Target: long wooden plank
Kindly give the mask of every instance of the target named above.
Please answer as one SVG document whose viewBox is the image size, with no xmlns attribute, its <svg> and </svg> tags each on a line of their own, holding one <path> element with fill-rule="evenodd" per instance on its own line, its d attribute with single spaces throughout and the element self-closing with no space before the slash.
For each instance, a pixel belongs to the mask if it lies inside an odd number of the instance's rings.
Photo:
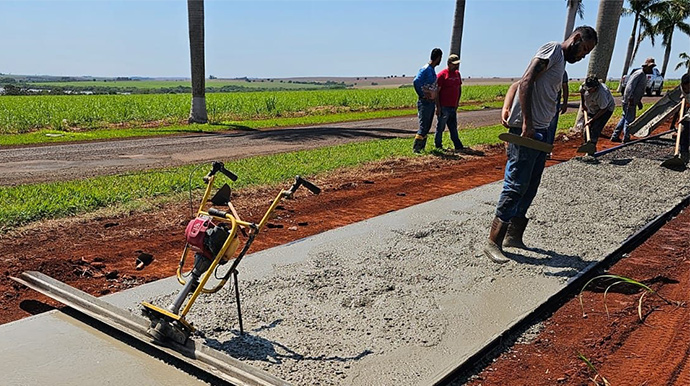
<svg viewBox="0 0 690 386">
<path fill-rule="evenodd" d="M 288 386 L 288 383 L 262 370 L 244 363 L 193 340 L 189 339 L 186 345 L 181 345 L 174 342 L 167 342 L 168 347 L 156 344 L 152 340 L 146 331 L 150 322 L 147 319 L 129 312 L 72 287 L 39 272 L 29 271 L 21 274 L 20 278 L 12 277 L 16 282 L 20 283 L 122 332 L 144 344 L 150 346 L 192 366 L 199 370 L 224 380 L 234 385 L 279 386 Z"/>
</svg>

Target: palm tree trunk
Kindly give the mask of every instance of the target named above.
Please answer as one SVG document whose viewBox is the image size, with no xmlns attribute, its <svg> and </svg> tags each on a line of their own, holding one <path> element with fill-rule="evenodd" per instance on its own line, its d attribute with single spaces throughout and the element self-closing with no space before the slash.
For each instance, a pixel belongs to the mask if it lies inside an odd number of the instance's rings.
<svg viewBox="0 0 690 386">
<path fill-rule="evenodd" d="M 635 39 L 637 28 L 639 16 L 636 12 L 632 32 L 628 44 L 626 56 L 622 73 L 621 78 L 621 82 L 619 83 L 618 92 L 620 92 L 622 87 L 622 79 L 627 73 L 629 69 L 632 58 L 632 54 L 634 47 Z"/>
<path fill-rule="evenodd" d="M 606 80 L 615 43 L 619 21 L 623 6 L 624 0 L 600 0 L 596 28 L 598 35 L 598 42 L 591 54 L 589 62 L 587 76 L 594 75 L 596 78 Z M 582 106 L 580 106 L 574 127 L 570 131 L 581 131 L 584 121 Z"/>
<path fill-rule="evenodd" d="M 671 46 L 673 35 L 674 29 L 671 29 L 670 32 L 666 46 L 662 68 L 661 73 L 662 76 L 665 76 L 667 68 L 670 58 L 671 50 Z"/>
<path fill-rule="evenodd" d="M 624 0 L 600 0 L 596 29 L 598 33 L 598 43 L 592 52 L 590 58 L 588 70 L 588 75 L 594 75 L 599 79 L 607 79 L 608 72 L 613 51 Z"/>
<path fill-rule="evenodd" d="M 208 123 L 205 96 L 205 63 L 204 32 L 204 0 L 187 0 L 188 10 L 189 37 L 190 47 L 191 71 L 192 95 L 192 103 L 188 123 Z"/>
<path fill-rule="evenodd" d="M 456 5 L 454 17 L 454 22 L 453 26 L 451 39 L 450 54 L 455 54 L 460 56 L 461 50 L 462 38 L 464 22 L 465 0 L 456 0 Z"/>
<path fill-rule="evenodd" d="M 563 40 L 565 40 L 571 35 L 574 28 L 575 21 L 581 0 L 568 0 L 568 11 L 566 21 L 565 31 Z"/>
</svg>

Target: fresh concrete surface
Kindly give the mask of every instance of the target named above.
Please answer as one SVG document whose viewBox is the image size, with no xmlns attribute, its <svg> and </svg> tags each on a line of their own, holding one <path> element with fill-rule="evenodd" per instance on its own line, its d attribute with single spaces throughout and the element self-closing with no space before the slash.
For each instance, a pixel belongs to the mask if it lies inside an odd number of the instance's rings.
<svg viewBox="0 0 690 386">
<path fill-rule="evenodd" d="M 677 173 L 659 167 L 660 152 L 671 153 L 669 142 L 660 142 L 605 156 L 597 166 L 574 160 L 547 169 L 538 195 L 527 216 L 531 218 L 524 240 L 533 250 L 507 250 L 513 261 L 501 266 L 491 263 L 481 253 L 502 183 L 495 183 L 388 214 L 247 256 L 239 267 L 244 319 L 245 336 L 239 335 L 233 294 L 230 289 L 200 297 L 188 317 L 202 333 L 196 339 L 295 384 L 351 384 L 355 385 L 426 384 L 440 372 L 468 357 L 566 285 L 567 281 L 609 253 L 651 219 L 669 210 L 690 193 L 688 172 Z M 104 298 L 120 307 L 135 309 L 140 299 L 166 305 L 179 287 L 173 277 Z M 56 312 L 0 327 L 0 336 L 11 334 L 31 335 L 38 326 L 55 324 Z M 75 371 L 85 368 L 77 357 L 73 360 Z M 61 355 L 72 358 L 71 350 L 61 350 Z M 37 371 L 28 364 L 21 371 Z"/>
<path fill-rule="evenodd" d="M 55 386 L 100 385 L 207 385 L 194 377 L 80 322 L 61 312 L 50 312 L 0 326 L 0 365 L 3 375 L 0 384 L 16 386 L 51 385 Z"/>
</svg>

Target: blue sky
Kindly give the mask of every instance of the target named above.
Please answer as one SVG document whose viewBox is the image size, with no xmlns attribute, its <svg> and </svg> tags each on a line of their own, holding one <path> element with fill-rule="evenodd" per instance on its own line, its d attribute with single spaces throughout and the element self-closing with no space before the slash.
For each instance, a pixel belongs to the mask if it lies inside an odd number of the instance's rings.
<svg viewBox="0 0 690 386">
<path fill-rule="evenodd" d="M 329 0 L 305 1 L 231 0 L 206 0 L 206 74 L 221 77 L 361 76 L 413 75 L 427 60 L 432 47 L 441 47 L 447 57 L 455 4 L 453 0 L 400 1 L 392 0 L 345 1 Z M 0 73 L 67 75 L 189 77 L 189 64 L 186 1 L 142 0 L 41 1 L 31 0 L 12 1 L 0 0 L 0 36 L 4 36 L 0 58 Z M 562 41 L 566 14 L 565 0 L 467 0 L 463 41 L 461 71 L 464 77 L 519 77 L 539 45 L 552 40 Z M 620 76 L 633 21 L 632 16 L 621 18 L 609 76 Z M 679 78 L 683 71 L 673 71 L 680 52 L 690 52 L 690 38 L 676 31 L 667 77 Z M 644 42 L 634 64 L 638 65 L 648 56 L 654 56 L 660 68 L 665 50 L 659 43 L 654 47 Z M 575 23 L 595 26 L 599 0 L 584 0 L 585 18 Z M 587 68 L 588 57 L 576 65 L 569 65 L 567 69 L 571 77 L 583 77 Z"/>
</svg>

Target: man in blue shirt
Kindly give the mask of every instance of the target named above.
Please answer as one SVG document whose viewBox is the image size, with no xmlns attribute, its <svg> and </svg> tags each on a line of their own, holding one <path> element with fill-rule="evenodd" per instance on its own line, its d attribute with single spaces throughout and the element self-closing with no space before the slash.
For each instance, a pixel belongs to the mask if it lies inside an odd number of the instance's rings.
<svg viewBox="0 0 690 386">
<path fill-rule="evenodd" d="M 442 52 L 440 48 L 434 48 L 431 52 L 430 61 L 420 69 L 413 81 L 414 88 L 418 96 L 418 100 L 417 104 L 418 110 L 419 128 L 414 140 L 413 149 L 414 153 L 420 153 L 426 146 L 427 135 L 430 130 L 432 123 L 434 114 L 437 95 L 437 77 L 434 68 L 440 64 L 442 57 Z"/>
</svg>

